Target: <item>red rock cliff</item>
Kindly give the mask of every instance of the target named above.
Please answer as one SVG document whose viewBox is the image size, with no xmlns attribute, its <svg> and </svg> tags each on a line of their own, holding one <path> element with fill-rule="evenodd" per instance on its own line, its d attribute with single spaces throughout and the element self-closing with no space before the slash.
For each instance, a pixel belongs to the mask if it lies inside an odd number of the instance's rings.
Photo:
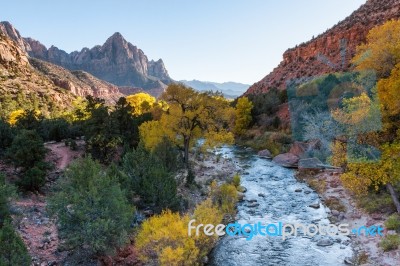
<svg viewBox="0 0 400 266">
<path fill-rule="evenodd" d="M 256 94 L 268 91 L 271 88 L 276 87 L 280 89 L 284 89 L 287 80 L 303 77 L 314 76 L 345 69 L 350 67 L 349 61 L 355 53 L 357 46 L 364 42 L 369 31 L 373 27 L 381 24 L 388 20 L 400 18 L 400 0 L 369 0 L 345 19 L 315 38 L 294 48 L 288 49 L 283 55 L 283 61 L 269 74 L 260 81 L 252 85 L 245 94 Z M 346 40 L 346 62 L 342 68 L 342 61 L 340 43 L 342 39 Z M 322 55 L 327 59 L 334 64 L 331 66 L 322 60 L 320 55 Z"/>
</svg>

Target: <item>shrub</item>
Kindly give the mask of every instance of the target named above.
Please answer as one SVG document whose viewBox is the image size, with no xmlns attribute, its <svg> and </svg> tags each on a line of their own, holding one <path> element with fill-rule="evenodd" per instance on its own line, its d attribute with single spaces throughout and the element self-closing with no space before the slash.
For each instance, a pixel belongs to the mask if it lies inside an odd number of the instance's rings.
<svg viewBox="0 0 400 266">
<path fill-rule="evenodd" d="M 192 225 L 205 224 L 211 224 L 216 225 L 221 223 L 223 217 L 223 213 L 218 208 L 218 206 L 213 205 L 211 199 L 207 199 L 201 203 L 197 206 L 194 212 L 193 217 L 196 221 L 196 223 Z M 195 237 L 195 241 L 196 245 L 199 250 L 199 258 L 202 258 L 208 254 L 214 246 L 218 239 L 218 235 L 215 234 L 211 236 L 208 236 L 201 232 L 198 236 Z"/>
<path fill-rule="evenodd" d="M 241 178 L 239 174 L 237 173 L 233 176 L 232 183 L 237 189 L 239 187 L 241 182 Z"/>
<path fill-rule="evenodd" d="M 27 170 L 23 175 L 21 179 L 17 182 L 18 186 L 24 189 L 25 190 L 33 191 L 38 190 L 45 184 L 46 178 L 46 172 L 38 166 L 34 166 L 34 167 Z"/>
<path fill-rule="evenodd" d="M 392 215 L 388 217 L 388 218 L 385 222 L 385 228 L 389 230 L 396 230 L 398 233 L 400 230 L 400 218 L 398 214 L 392 214 Z"/>
<path fill-rule="evenodd" d="M 160 211 L 166 208 L 177 209 L 178 207 L 179 201 L 177 197 L 177 184 L 173 175 L 162 168 L 160 168 L 156 165 L 150 168 L 147 173 L 143 176 L 141 190 L 140 195 L 142 195 L 145 202 L 150 204 L 154 204 L 156 211 Z"/>
<path fill-rule="evenodd" d="M 35 131 L 31 130 L 21 130 L 17 136 L 14 139 L 11 146 L 7 151 L 7 156 L 13 163 L 17 167 L 22 167 L 26 170 L 34 166 L 38 163 L 44 160 L 46 154 L 46 150 L 44 146 L 43 141 L 40 137 Z"/>
<path fill-rule="evenodd" d="M 186 185 L 189 186 L 195 183 L 195 176 L 194 171 L 190 168 L 189 167 L 186 179 Z"/>
<path fill-rule="evenodd" d="M 397 235 L 388 235 L 384 237 L 379 244 L 379 245 L 385 252 L 397 249 L 400 244 L 400 237 Z"/>
<path fill-rule="evenodd" d="M 59 142 L 64 139 L 71 137 L 70 126 L 68 122 L 65 119 L 59 118 L 56 119 L 44 120 L 41 122 L 40 129 L 40 134 L 44 140 L 49 141 L 51 141 L 50 140 Z"/>
<path fill-rule="evenodd" d="M 64 178 L 59 180 L 58 186 L 58 190 L 49 200 L 49 210 L 51 214 L 57 216 L 61 236 L 65 239 L 67 244 L 74 248 L 81 247 L 85 247 L 89 254 L 105 254 L 112 253 L 117 248 L 126 243 L 131 219 L 133 215 L 133 208 L 130 207 L 124 193 L 121 189 L 118 180 L 108 175 L 102 168 L 100 164 L 89 157 L 73 162 L 65 173 Z"/>
<path fill-rule="evenodd" d="M 370 192 L 366 195 L 364 195 L 357 197 L 357 202 L 360 207 L 364 209 L 369 213 L 373 213 L 377 212 L 379 213 L 392 212 L 396 211 L 396 209 L 394 205 L 391 196 L 387 193 L 385 193 L 382 191 L 378 193 L 372 192 Z"/>
<path fill-rule="evenodd" d="M 145 264 L 154 265 L 195 265 L 198 258 L 199 251 L 195 244 L 195 241 L 193 237 L 188 237 L 188 229 L 187 227 L 190 219 L 188 215 L 182 216 L 177 213 L 173 213 L 168 210 L 145 221 L 142 225 L 136 238 L 136 246 L 139 250 L 140 258 Z"/>
<path fill-rule="evenodd" d="M 5 150 L 10 146 L 11 146 L 12 140 L 13 142 L 14 133 L 12 129 L 8 123 L 0 119 L 0 156 L 2 156 Z"/>
<path fill-rule="evenodd" d="M 234 185 L 225 183 L 220 186 L 219 187 L 215 181 L 213 181 L 210 186 L 211 188 L 211 196 L 213 203 L 217 205 L 221 210 L 224 213 L 229 215 L 233 215 L 237 212 L 236 211 L 235 207 L 238 200 L 238 196 L 236 187 Z"/>
<path fill-rule="evenodd" d="M 172 172 L 176 172 L 178 169 L 182 167 L 182 159 L 180 156 L 180 154 L 175 145 L 173 145 L 171 141 L 167 138 L 163 137 L 162 141 L 156 146 L 152 152 L 159 163 L 165 170 L 172 173 Z"/>
<path fill-rule="evenodd" d="M 5 175 L 4 174 L 0 172 L 0 229 L 4 223 L 4 221 L 8 218 L 10 213 L 9 210 L 9 198 L 13 196 L 15 192 L 13 187 L 7 184 L 5 179 Z"/>
<path fill-rule="evenodd" d="M 15 231 L 10 221 L 8 219 L 0 229 L 0 265 L 12 265 L 29 266 L 31 263 L 31 259 L 25 246 L 23 241 Z"/>
<path fill-rule="evenodd" d="M 148 152 L 141 142 L 138 147 L 125 155 L 123 159 L 123 169 L 130 181 L 130 190 L 141 197 L 145 203 L 157 205 L 156 211 L 160 211 L 165 208 L 169 208 L 176 209 L 178 205 L 177 192 L 177 186 L 173 171 L 172 173 L 166 170 L 169 169 L 173 169 L 174 167 L 168 163 L 160 162 L 160 159 L 153 153 Z"/>
</svg>

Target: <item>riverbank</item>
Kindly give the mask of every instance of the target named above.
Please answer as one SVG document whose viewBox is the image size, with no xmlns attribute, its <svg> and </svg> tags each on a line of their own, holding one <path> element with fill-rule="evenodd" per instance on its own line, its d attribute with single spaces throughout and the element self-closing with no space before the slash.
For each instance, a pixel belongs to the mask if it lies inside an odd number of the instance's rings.
<svg viewBox="0 0 400 266">
<path fill-rule="evenodd" d="M 330 170 L 325 170 L 318 173 L 311 173 L 297 172 L 296 176 L 299 180 L 304 181 L 318 193 L 322 203 L 330 209 L 329 218 L 332 223 L 336 223 L 349 224 L 349 228 L 356 228 L 362 226 L 383 225 L 387 217 L 379 213 L 374 213 L 370 214 L 358 207 L 353 195 L 346 189 L 343 186 L 340 179 L 340 171 Z M 351 236 L 352 245 L 355 253 L 352 261 L 347 262 L 355 265 L 388 266 L 399 265 L 400 259 L 400 250 L 396 250 L 385 252 L 378 245 L 381 240 L 380 236 Z M 385 230 L 385 234 L 392 233 Z"/>
</svg>

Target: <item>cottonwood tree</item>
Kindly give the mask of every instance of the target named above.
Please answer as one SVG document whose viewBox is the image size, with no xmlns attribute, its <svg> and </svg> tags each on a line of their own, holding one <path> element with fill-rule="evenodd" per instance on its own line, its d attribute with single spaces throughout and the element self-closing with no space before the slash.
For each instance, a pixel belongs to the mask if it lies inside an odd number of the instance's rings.
<svg viewBox="0 0 400 266">
<path fill-rule="evenodd" d="M 349 163 L 347 171 L 341 177 L 345 185 L 357 193 L 365 193 L 368 188 L 373 188 L 378 189 L 382 186 L 385 186 L 390 194 L 398 212 L 400 212 L 400 204 L 398 194 L 395 189 L 395 185 L 400 181 L 400 158 L 399 160 L 400 148 L 398 131 L 399 127 L 398 118 L 400 114 L 398 86 L 399 84 L 398 79 L 400 75 L 400 20 L 391 20 L 378 27 L 373 28 L 368 34 L 366 43 L 358 47 L 353 62 L 358 70 L 364 70 L 371 69 L 375 71 L 380 79 L 377 84 L 377 91 L 379 98 L 380 108 L 383 123 L 382 130 L 376 134 L 365 136 L 369 141 L 377 143 L 381 152 L 381 156 L 380 160 L 355 163 Z M 370 123 L 362 123 L 362 117 L 370 115 L 371 111 L 375 110 L 377 105 L 373 102 L 369 105 L 366 97 L 361 94 L 360 98 L 354 98 L 352 104 L 350 101 L 348 107 L 356 109 L 352 112 L 334 114 L 340 119 L 348 120 L 351 122 L 359 120 L 358 127 L 361 128 L 370 126 L 376 124 L 377 120 Z"/>
<path fill-rule="evenodd" d="M 242 97 L 238 99 L 235 110 L 235 123 L 234 128 L 235 134 L 239 135 L 243 135 L 246 131 L 252 121 L 251 110 L 252 112 L 253 105 L 251 101 L 246 97 Z"/>
<path fill-rule="evenodd" d="M 352 61 L 357 67 L 355 69 L 361 70 L 372 69 L 376 71 L 379 78 L 384 78 L 389 76 L 392 70 L 400 61 L 400 20 L 391 20 L 381 25 L 370 30 L 367 36 L 367 42 L 357 47 L 357 52 Z"/>
<path fill-rule="evenodd" d="M 190 148 L 195 142 L 201 138 L 205 138 L 205 145 L 210 147 L 218 145 L 222 143 L 229 143 L 233 142 L 233 134 L 228 131 L 229 114 L 231 113 L 229 104 L 221 95 L 208 92 L 201 93 L 182 84 L 170 84 L 161 97 L 168 105 L 168 111 L 164 113 L 159 121 L 153 121 L 144 123 L 140 128 L 140 136 L 144 141 L 147 148 L 152 149 L 166 136 L 183 150 L 183 154 L 185 166 L 188 167 L 189 161 L 189 152 Z"/>
</svg>

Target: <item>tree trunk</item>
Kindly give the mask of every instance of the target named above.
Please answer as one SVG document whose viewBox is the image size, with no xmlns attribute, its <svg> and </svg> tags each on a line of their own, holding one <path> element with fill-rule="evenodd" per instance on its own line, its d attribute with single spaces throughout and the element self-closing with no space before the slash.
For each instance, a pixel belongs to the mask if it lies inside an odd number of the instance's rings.
<svg viewBox="0 0 400 266">
<path fill-rule="evenodd" d="M 189 166 L 189 151 L 190 139 L 186 137 L 184 139 L 184 163 L 186 168 L 190 167 Z"/>
<path fill-rule="evenodd" d="M 400 213 L 400 204 L 398 196 L 396 192 L 391 183 L 387 183 L 386 186 L 392 198 L 394 204 L 395 204 L 397 212 Z"/>
</svg>

